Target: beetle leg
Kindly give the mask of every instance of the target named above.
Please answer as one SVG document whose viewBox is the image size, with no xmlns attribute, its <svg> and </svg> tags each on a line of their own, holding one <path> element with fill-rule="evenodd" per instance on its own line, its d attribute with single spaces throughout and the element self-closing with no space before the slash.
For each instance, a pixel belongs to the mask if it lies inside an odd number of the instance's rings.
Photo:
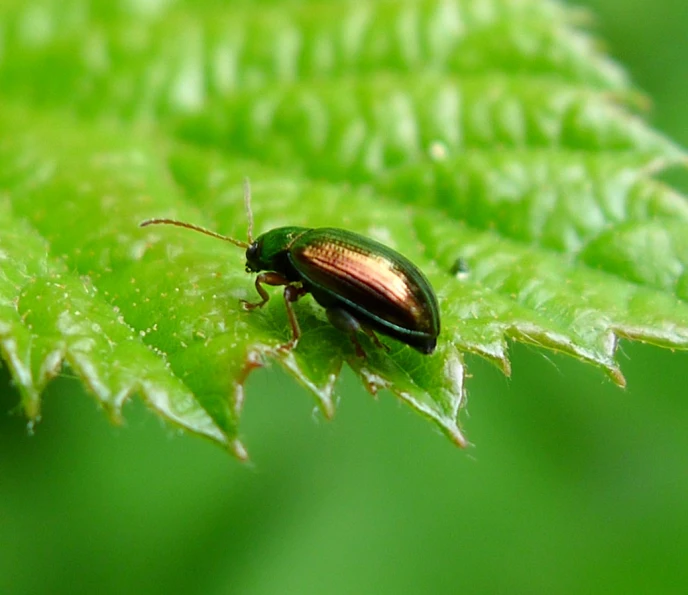
<svg viewBox="0 0 688 595">
<path fill-rule="evenodd" d="M 277 273 L 271 272 L 267 272 L 257 275 L 255 281 L 255 286 L 257 291 L 261 298 L 261 301 L 253 303 L 246 300 L 239 300 L 245 310 L 252 310 L 256 308 L 260 308 L 264 306 L 270 298 L 269 295 L 262 285 L 265 284 L 272 286 L 288 285 L 290 282 L 287 278 Z"/>
<path fill-rule="evenodd" d="M 301 331 L 297 318 L 293 309 L 292 303 L 297 301 L 297 300 L 308 292 L 303 287 L 292 285 L 287 285 L 284 290 L 284 295 L 285 305 L 292 331 L 292 339 L 288 342 L 278 347 L 279 350 L 284 351 L 291 351 L 296 345 L 301 335 Z"/>
<path fill-rule="evenodd" d="M 391 350 L 389 346 L 381 342 L 380 340 L 373 330 L 364 326 L 361 326 L 362 330 L 371 338 L 376 347 L 383 349 L 389 354 Z"/>
<path fill-rule="evenodd" d="M 326 314 L 331 324 L 336 328 L 348 334 L 354 346 L 356 355 L 361 358 L 366 358 L 366 354 L 357 338 L 357 333 L 364 329 L 360 323 L 355 317 L 345 310 L 340 308 L 327 308 Z"/>
</svg>

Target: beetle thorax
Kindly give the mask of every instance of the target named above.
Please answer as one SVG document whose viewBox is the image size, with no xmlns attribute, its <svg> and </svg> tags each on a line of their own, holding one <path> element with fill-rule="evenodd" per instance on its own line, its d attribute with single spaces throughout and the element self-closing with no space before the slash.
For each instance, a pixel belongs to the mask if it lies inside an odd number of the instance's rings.
<svg viewBox="0 0 688 595">
<path fill-rule="evenodd" d="M 296 227 L 284 227 L 271 230 L 259 236 L 246 250 L 246 272 L 274 271 L 282 273 L 290 279 L 292 275 L 287 269 L 291 268 L 288 259 L 288 253 L 294 241 L 309 229 L 308 228 Z"/>
</svg>

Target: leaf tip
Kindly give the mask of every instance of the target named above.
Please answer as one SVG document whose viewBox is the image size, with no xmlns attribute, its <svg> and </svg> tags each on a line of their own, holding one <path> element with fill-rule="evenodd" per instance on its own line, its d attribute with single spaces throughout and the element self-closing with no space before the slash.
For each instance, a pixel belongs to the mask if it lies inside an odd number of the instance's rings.
<svg viewBox="0 0 688 595">
<path fill-rule="evenodd" d="M 317 401 L 321 412 L 325 418 L 329 421 L 333 419 L 335 414 L 335 405 L 333 400 L 330 394 L 326 395 L 318 395 Z"/>
<path fill-rule="evenodd" d="M 233 456 L 242 462 L 247 462 L 249 459 L 248 451 L 244 445 L 240 440 L 236 439 L 229 444 L 229 449 Z"/>
<path fill-rule="evenodd" d="M 512 374 L 512 368 L 510 359 L 507 357 L 502 357 L 496 360 L 498 366 L 501 372 L 508 378 L 510 378 Z"/>
<path fill-rule="evenodd" d="M 463 449 L 464 449 L 471 445 L 459 428 L 456 426 L 452 428 L 447 428 L 449 437 L 455 445 Z"/>
<path fill-rule="evenodd" d="M 24 414 L 29 421 L 29 424 L 35 425 L 37 423 L 41 421 L 41 403 L 38 395 L 32 395 L 22 399 L 21 403 L 18 406 L 18 410 L 23 410 Z"/>
<path fill-rule="evenodd" d="M 619 368 L 614 366 L 609 368 L 608 371 L 609 375 L 614 383 L 621 388 L 626 388 L 627 382 L 623 374 Z"/>
<path fill-rule="evenodd" d="M 103 409 L 106 413 L 109 420 L 113 425 L 119 426 L 123 425 L 123 419 L 122 410 L 120 406 L 112 404 L 106 402 L 102 402 Z"/>
</svg>

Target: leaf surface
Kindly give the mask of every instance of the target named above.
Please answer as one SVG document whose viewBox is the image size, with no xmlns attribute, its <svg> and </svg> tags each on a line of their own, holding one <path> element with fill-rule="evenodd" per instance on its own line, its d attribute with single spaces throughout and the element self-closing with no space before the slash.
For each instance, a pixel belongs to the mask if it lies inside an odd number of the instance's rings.
<svg viewBox="0 0 688 595">
<path fill-rule="evenodd" d="M 7 4 L 0 12 L 4 32 L 0 78 L 0 352 L 22 394 L 22 407 L 31 421 L 40 416 L 40 395 L 47 382 L 68 365 L 116 420 L 130 395 L 137 393 L 167 421 L 223 444 L 241 458 L 247 456 L 239 434 L 245 382 L 250 371 L 275 361 L 312 393 L 324 416 L 334 415 L 336 379 L 346 363 L 372 393 L 386 388 L 435 423 L 458 445 L 467 444 L 458 424 L 467 375 L 463 353 L 478 353 L 510 374 L 508 341 L 517 340 L 570 354 L 600 367 L 619 385 L 626 383 L 614 355 L 621 338 L 641 340 L 665 347 L 688 349 L 688 201 L 653 176 L 665 168 L 686 163 L 684 150 L 648 127 L 635 110 L 643 101 L 619 67 L 598 51 L 596 41 L 580 28 L 585 15 L 556 2 L 536 0 L 406 0 L 402 2 L 241 2 L 227 6 L 213 2 L 140 3 L 33 0 Z M 418 263 L 434 285 L 441 305 L 442 331 L 437 352 L 427 357 L 388 339 L 389 354 L 362 338 L 368 356 L 363 360 L 310 297 L 295 305 L 304 336 L 289 354 L 278 349 L 291 335 L 279 289 L 263 310 L 245 312 L 239 300 L 256 300 L 241 249 L 176 228 L 138 226 L 145 218 L 174 217 L 241 239 L 247 235 L 242 192 L 243 177 L 251 178 L 256 234 L 284 225 L 344 227 L 384 242 Z"/>
</svg>

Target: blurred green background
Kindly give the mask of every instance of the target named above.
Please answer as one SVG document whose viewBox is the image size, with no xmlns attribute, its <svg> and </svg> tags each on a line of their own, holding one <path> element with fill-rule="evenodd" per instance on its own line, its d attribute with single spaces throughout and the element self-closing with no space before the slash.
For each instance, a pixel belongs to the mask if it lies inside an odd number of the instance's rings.
<svg viewBox="0 0 688 595">
<path fill-rule="evenodd" d="M 340 408 L 335 420 L 327 424 L 314 413 L 311 398 L 275 367 L 250 378 L 243 430 L 254 464 L 241 466 L 215 446 L 167 429 L 138 402 L 126 407 L 127 425 L 114 428 L 72 378 L 59 378 L 47 393 L 43 420 L 32 436 L 20 415 L 7 415 L 19 399 L 3 369 L 0 377 L 0 593 L 320 593 L 687 593 L 688 589 L 688 406 L 685 398 L 688 355 L 623 342 L 619 356 L 630 387 L 621 392 L 598 371 L 570 359 L 518 345 L 513 348 L 513 376 L 509 381 L 487 363 L 470 356 L 469 407 L 463 425 L 476 447 L 461 453 L 424 421 L 385 393 L 376 402 L 347 374 L 339 386 Z M 688 144 L 688 17 L 683 0 L 587 0 L 597 17 L 597 31 L 654 102 L 649 121 L 684 145 Z M 686 175 L 674 174 L 670 178 L 687 192 Z"/>
</svg>

